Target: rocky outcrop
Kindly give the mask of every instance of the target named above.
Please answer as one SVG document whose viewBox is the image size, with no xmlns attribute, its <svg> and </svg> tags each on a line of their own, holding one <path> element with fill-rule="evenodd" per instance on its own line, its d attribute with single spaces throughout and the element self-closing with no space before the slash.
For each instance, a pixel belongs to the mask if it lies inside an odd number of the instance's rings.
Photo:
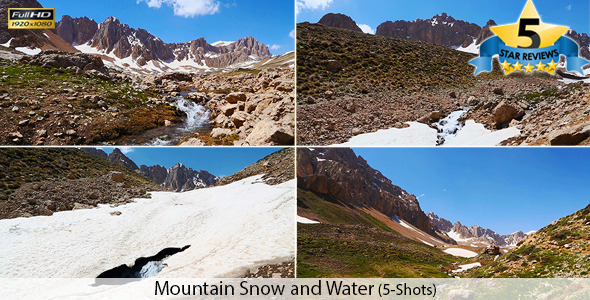
<svg viewBox="0 0 590 300">
<path fill-rule="evenodd" d="M 83 44 L 89 41 L 95 34 L 98 29 L 98 24 L 92 19 L 86 18 L 88 17 L 73 18 L 68 15 L 63 15 L 61 21 L 57 22 L 55 30 L 55 33 L 65 40 L 67 42 L 71 44 Z"/>
<path fill-rule="evenodd" d="M 346 15 L 340 14 L 328 13 L 322 17 L 318 23 L 326 26 L 350 30 L 358 32 L 363 32 L 353 19 Z"/>
<path fill-rule="evenodd" d="M 234 140 L 233 145 L 292 145 L 294 141 L 294 126 L 295 118 L 294 113 L 295 109 L 294 104 L 295 93 L 294 84 L 294 72 L 290 69 L 266 69 L 257 74 L 246 73 L 234 76 L 216 75 L 194 77 L 194 82 L 197 89 L 202 92 L 198 96 L 211 111 L 212 122 L 216 128 L 211 132 L 210 136 L 217 139 L 221 139 L 231 136 Z"/>
<path fill-rule="evenodd" d="M 102 150 L 100 149 L 88 147 L 83 147 L 79 149 L 81 150 L 92 155 L 96 156 L 105 160 L 108 160 L 108 154 Z"/>
<path fill-rule="evenodd" d="M 482 35 L 482 28 L 476 24 L 454 19 L 453 17 L 449 16 L 444 12 L 429 19 L 419 19 L 412 21 L 407 21 L 399 20 L 394 22 L 388 21 L 381 24 L 377 27 L 376 34 L 379 35 L 403 39 L 412 39 L 425 41 L 449 47 L 466 47 L 474 43 L 476 39 Z"/>
<path fill-rule="evenodd" d="M 180 163 L 178 163 L 168 170 L 168 174 L 162 186 L 177 192 L 192 190 L 213 185 L 220 179 L 218 177 L 213 175 L 206 171 L 196 171 L 187 167 Z"/>
<path fill-rule="evenodd" d="M 52 50 L 48 50 L 40 53 L 34 56 L 26 56 L 21 58 L 21 62 L 25 62 L 32 65 L 37 65 L 48 68 L 70 69 L 73 70 L 77 73 L 85 72 L 92 75 L 97 75 L 92 71 L 96 71 L 105 76 L 105 79 L 109 78 L 108 75 L 109 73 L 102 60 L 98 57 L 93 55 L 81 53 L 69 53 Z"/>
<path fill-rule="evenodd" d="M 160 185 L 163 185 L 167 177 L 168 173 L 166 168 L 162 166 L 158 165 L 151 166 L 141 165 L 139 168 L 139 173 L 143 175 L 154 182 Z"/>
<path fill-rule="evenodd" d="M 421 209 L 416 197 L 408 193 L 400 187 L 395 185 L 378 171 L 370 167 L 362 157 L 356 155 L 351 148 L 322 148 L 310 149 L 300 148 L 297 152 L 297 181 L 298 187 L 341 202 L 346 205 L 350 205 L 373 208 L 389 217 L 399 217 L 436 238 L 436 230 L 429 218 Z"/>
<path fill-rule="evenodd" d="M 112 152 L 108 155 L 107 160 L 112 163 L 122 166 L 128 169 L 133 171 L 138 170 L 138 167 L 133 161 L 123 154 L 119 148 L 114 148 Z"/>
<path fill-rule="evenodd" d="M 453 228 L 453 224 L 449 221 L 443 218 L 438 217 L 437 215 L 430 211 L 427 215 L 430 219 L 433 225 L 439 230 L 443 232 L 449 232 Z"/>
<path fill-rule="evenodd" d="M 218 181 L 217 185 L 225 185 L 253 176 L 263 174 L 262 178 L 268 185 L 275 185 L 294 179 L 294 164 L 295 154 L 293 148 L 285 148 L 267 156 L 253 164 L 248 166 L 242 170 L 230 176 L 223 177 Z"/>
</svg>

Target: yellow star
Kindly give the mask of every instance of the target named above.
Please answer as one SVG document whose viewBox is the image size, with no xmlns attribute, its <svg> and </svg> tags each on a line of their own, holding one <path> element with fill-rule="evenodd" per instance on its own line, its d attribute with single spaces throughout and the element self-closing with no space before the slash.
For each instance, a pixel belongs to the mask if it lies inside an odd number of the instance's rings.
<svg viewBox="0 0 590 300">
<path fill-rule="evenodd" d="M 552 60 L 551 62 L 547 64 L 549 70 L 555 70 L 557 65 L 559 65 L 553 61 L 555 60 Z"/>
<path fill-rule="evenodd" d="M 548 24 L 542 22 L 532 0 L 528 0 L 526 5 L 517 23 L 513 24 L 492 27 L 490 28 L 507 46 L 515 48 L 542 48 L 552 46 L 570 27 Z"/>
<path fill-rule="evenodd" d="M 544 71 L 545 70 L 545 66 L 547 66 L 543 64 L 541 60 L 539 63 L 540 64 L 535 65 L 537 68 L 537 70 L 542 71 Z"/>
<path fill-rule="evenodd" d="M 520 69 L 524 66 L 517 61 L 517 63 L 513 65 L 515 71 L 520 71 L 523 69 Z"/>
<path fill-rule="evenodd" d="M 506 70 L 510 68 L 511 64 L 509 63 L 505 60 L 504 62 L 500 64 L 504 70 Z"/>
<path fill-rule="evenodd" d="M 529 62 L 527 66 L 524 66 L 526 72 L 528 73 L 532 73 L 534 68 L 534 66 L 532 66 Z"/>
</svg>

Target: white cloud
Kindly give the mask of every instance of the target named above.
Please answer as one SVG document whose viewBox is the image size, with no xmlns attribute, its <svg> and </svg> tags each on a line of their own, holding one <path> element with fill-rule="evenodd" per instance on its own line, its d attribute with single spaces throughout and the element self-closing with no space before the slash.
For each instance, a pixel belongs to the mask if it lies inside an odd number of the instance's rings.
<svg viewBox="0 0 590 300">
<path fill-rule="evenodd" d="M 282 47 L 281 46 L 276 44 L 274 44 L 270 46 L 270 50 L 274 50 L 272 51 L 278 50 Z"/>
<path fill-rule="evenodd" d="M 174 14 L 179 16 L 186 17 L 193 17 L 199 15 L 208 15 L 217 13 L 219 10 L 220 2 L 213 0 L 137 0 L 137 3 L 144 2 L 151 8 L 160 8 L 163 4 L 174 7 Z"/>
<path fill-rule="evenodd" d="M 425 196 L 424 192 L 423 194 L 422 194 L 418 196 L 417 195 L 417 199 L 419 199 Z"/>
<path fill-rule="evenodd" d="M 297 13 L 302 9 L 315 10 L 319 9 L 323 10 L 325 9 L 332 4 L 333 0 L 297 0 L 296 5 L 296 13 Z"/>
<path fill-rule="evenodd" d="M 130 147 L 119 147 L 119 148 L 123 154 L 127 154 L 133 152 L 134 150 L 134 148 Z"/>
<path fill-rule="evenodd" d="M 361 30 L 365 33 L 373 34 L 373 35 L 375 34 L 375 30 L 370 27 L 369 25 L 363 24 L 358 24 L 357 22 L 357 24 Z"/>
<path fill-rule="evenodd" d="M 566 8 L 567 10 L 571 10 L 572 8 L 572 4 L 568 5 Z"/>
<path fill-rule="evenodd" d="M 289 33 L 289 37 L 293 38 L 294 40 L 296 36 L 296 34 L 295 29 L 294 29 Z"/>
</svg>

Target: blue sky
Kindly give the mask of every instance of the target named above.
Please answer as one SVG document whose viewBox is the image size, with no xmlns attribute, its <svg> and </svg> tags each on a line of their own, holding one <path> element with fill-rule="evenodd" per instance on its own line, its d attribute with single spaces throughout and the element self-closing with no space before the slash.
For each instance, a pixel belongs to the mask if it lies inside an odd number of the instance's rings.
<svg viewBox="0 0 590 300">
<path fill-rule="evenodd" d="M 260 147 L 245 148 L 235 147 L 215 147 L 197 148 L 175 147 L 119 147 L 125 155 L 135 162 L 139 166 L 143 164 L 150 166 L 158 164 L 168 168 L 179 162 L 188 167 L 198 170 L 205 170 L 217 176 L 228 176 L 237 172 L 270 154 L 280 150 L 280 148 Z M 99 147 L 109 155 L 115 147 Z"/>
<path fill-rule="evenodd" d="M 342 13 L 348 15 L 359 24 L 367 24 L 375 31 L 377 26 L 386 21 L 404 20 L 411 21 L 417 19 L 428 19 L 435 15 L 445 12 L 456 19 L 475 23 L 481 26 L 485 25 L 489 19 L 493 19 L 499 24 L 507 24 L 516 22 L 526 4 L 526 0 L 508 0 L 486 1 L 460 0 L 417 0 L 411 1 L 387 0 L 297 0 L 299 11 L 296 22 L 302 22 L 306 21 L 314 23 L 327 13 Z M 590 33 L 590 13 L 588 0 L 533 0 L 543 22 L 567 26 L 579 32 Z"/>
<path fill-rule="evenodd" d="M 45 1 L 38 1 L 45 7 L 56 9 L 56 20 L 60 20 L 63 14 L 75 17 L 86 16 L 100 23 L 110 16 L 115 16 L 123 23 L 129 24 L 133 28 L 142 28 L 166 42 L 184 42 L 203 37 L 210 43 L 221 40 L 226 41 L 232 41 L 247 36 L 252 36 L 270 47 L 273 54 L 280 54 L 294 50 L 294 39 L 289 35 L 294 28 L 294 2 L 287 0 L 274 1 L 270 0 L 103 0 L 59 0 Z"/>
<path fill-rule="evenodd" d="M 496 148 L 492 149 L 480 148 L 463 149 L 457 148 L 354 148 L 355 153 L 362 156 L 374 168 L 380 171 L 396 185 L 417 196 L 424 213 L 432 211 L 452 222 L 458 221 L 467 226 L 477 225 L 494 230 L 501 234 L 506 234 L 519 230 L 526 232 L 539 229 L 560 218 L 586 207 L 590 202 L 590 149 L 578 148 Z"/>
</svg>

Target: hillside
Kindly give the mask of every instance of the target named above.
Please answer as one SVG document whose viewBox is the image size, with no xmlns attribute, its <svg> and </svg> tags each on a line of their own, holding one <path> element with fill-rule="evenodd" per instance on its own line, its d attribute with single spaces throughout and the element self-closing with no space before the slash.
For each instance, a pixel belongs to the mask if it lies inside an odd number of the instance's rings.
<svg viewBox="0 0 590 300">
<path fill-rule="evenodd" d="M 50 215 L 58 211 L 92 207 L 100 203 L 111 203 L 118 204 L 125 203 L 133 198 L 149 196 L 145 192 L 163 190 L 159 186 L 142 176 L 130 170 L 94 156 L 77 149 L 67 148 L 5 148 L 0 150 L 0 219 L 27 216 Z"/>
<path fill-rule="evenodd" d="M 467 277 L 504 277 L 537 278 L 555 278 L 589 277 L 590 263 L 588 248 L 590 250 L 590 206 L 553 222 L 549 225 L 530 235 L 521 242 L 514 249 L 494 260 L 489 257 L 480 257 L 487 260 L 482 263 L 483 267 L 471 270 L 463 275 Z"/>
<path fill-rule="evenodd" d="M 257 175 L 262 175 L 262 178 L 267 184 L 274 185 L 282 183 L 286 181 L 294 179 L 294 167 L 295 163 L 294 160 L 295 152 L 293 148 L 285 148 L 271 154 L 248 166 L 242 170 L 235 173 L 229 176 L 223 177 L 217 182 L 217 185 L 226 185 L 242 179 Z"/>
<path fill-rule="evenodd" d="M 374 210 L 368 210 L 350 205 L 326 196 L 320 196 L 312 192 L 298 189 L 297 203 L 298 215 L 320 221 L 320 224 L 308 224 L 298 223 L 297 230 L 297 276 L 303 278 L 332 277 L 349 277 L 353 278 L 370 277 L 399 278 L 430 277 L 448 278 L 447 274 L 462 260 L 427 244 L 421 239 L 436 243 L 437 240 L 415 229 L 412 239 L 397 232 L 407 230 L 384 215 Z"/>
</svg>

